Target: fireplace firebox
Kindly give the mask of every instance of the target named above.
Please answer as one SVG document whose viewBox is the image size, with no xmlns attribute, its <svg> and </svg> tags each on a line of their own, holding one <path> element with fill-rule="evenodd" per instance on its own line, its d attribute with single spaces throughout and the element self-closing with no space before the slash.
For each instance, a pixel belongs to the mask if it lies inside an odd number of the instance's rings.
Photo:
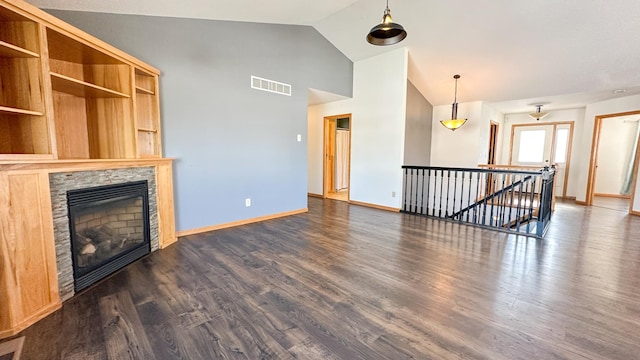
<svg viewBox="0 0 640 360">
<path fill-rule="evenodd" d="M 148 184 L 146 180 L 67 191 L 67 198 L 75 292 L 80 291 L 149 253 L 151 249 L 150 244 Z"/>
</svg>

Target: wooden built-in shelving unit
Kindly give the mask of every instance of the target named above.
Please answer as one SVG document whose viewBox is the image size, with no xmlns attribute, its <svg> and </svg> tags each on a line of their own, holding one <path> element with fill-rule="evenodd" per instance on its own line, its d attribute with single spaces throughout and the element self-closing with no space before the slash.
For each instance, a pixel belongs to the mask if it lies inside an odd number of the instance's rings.
<svg viewBox="0 0 640 360">
<path fill-rule="evenodd" d="M 66 170 L 79 171 L 141 166 L 155 166 L 160 240 L 161 248 L 175 241 L 175 233 L 171 160 L 162 158 L 158 83 L 159 70 L 56 18 L 21 0 L 0 0 L 0 338 L 13 335 L 60 307 L 57 285 L 56 264 L 49 184 L 49 173 Z"/>
<path fill-rule="evenodd" d="M 123 159 L 161 157 L 161 144 L 158 85 L 158 70 L 19 0 L 0 0 L 0 159 L 33 158 L 35 154 L 45 159 Z"/>
</svg>

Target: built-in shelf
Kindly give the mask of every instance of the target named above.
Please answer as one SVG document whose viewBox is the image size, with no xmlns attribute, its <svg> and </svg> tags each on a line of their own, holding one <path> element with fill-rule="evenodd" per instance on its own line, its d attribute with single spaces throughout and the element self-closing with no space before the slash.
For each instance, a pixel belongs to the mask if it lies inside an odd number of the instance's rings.
<svg viewBox="0 0 640 360">
<path fill-rule="evenodd" d="M 127 64 L 121 59 L 114 57 L 111 52 L 103 51 L 97 47 L 85 41 L 78 41 L 76 37 L 72 37 L 48 27 L 46 32 L 49 54 L 49 58 L 78 64 Z"/>
<path fill-rule="evenodd" d="M 23 58 L 38 58 L 39 54 L 23 48 L 11 44 L 6 42 L 0 41 L 0 57 Z"/>
<path fill-rule="evenodd" d="M 156 133 L 159 131 L 155 129 L 141 128 L 136 129 L 139 131 L 146 132 Z"/>
<path fill-rule="evenodd" d="M 73 78 L 53 72 L 50 72 L 53 90 L 81 97 L 108 98 L 130 98 L 130 96 L 126 94 Z"/>
<path fill-rule="evenodd" d="M 155 92 L 151 90 L 137 86 L 136 87 L 136 92 L 142 94 L 155 95 Z"/>
<path fill-rule="evenodd" d="M 44 114 L 41 112 L 33 111 L 24 109 L 14 108 L 10 107 L 0 106 L 0 114 L 11 115 L 26 115 L 41 116 Z"/>
</svg>

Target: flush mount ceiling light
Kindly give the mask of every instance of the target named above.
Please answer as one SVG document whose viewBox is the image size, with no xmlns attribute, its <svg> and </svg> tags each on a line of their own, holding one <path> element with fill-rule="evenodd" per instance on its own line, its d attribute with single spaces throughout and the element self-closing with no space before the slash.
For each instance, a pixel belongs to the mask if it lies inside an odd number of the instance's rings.
<svg viewBox="0 0 640 360">
<path fill-rule="evenodd" d="M 541 112 L 541 109 L 542 105 L 535 105 L 536 107 L 536 112 L 528 114 L 529 116 L 538 121 L 544 117 L 548 115 L 548 113 L 546 112 Z"/>
<path fill-rule="evenodd" d="M 460 77 L 461 76 L 456 74 L 452 77 L 455 79 L 455 84 L 454 101 L 452 105 L 452 112 L 451 119 L 444 120 L 440 121 L 443 126 L 453 131 L 461 127 L 466 123 L 467 119 L 462 119 L 457 118 L 458 103 L 457 102 L 457 82 Z"/>
<path fill-rule="evenodd" d="M 401 25 L 393 22 L 388 5 L 388 1 L 383 16 L 382 23 L 373 27 L 367 35 L 367 41 L 372 44 L 379 46 L 392 45 L 400 42 L 407 37 L 407 33 Z"/>
</svg>

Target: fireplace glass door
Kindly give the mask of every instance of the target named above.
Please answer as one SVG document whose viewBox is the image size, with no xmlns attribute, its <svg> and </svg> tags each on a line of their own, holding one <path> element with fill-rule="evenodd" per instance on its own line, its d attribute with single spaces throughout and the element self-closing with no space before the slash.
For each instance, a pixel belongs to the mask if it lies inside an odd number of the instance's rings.
<svg viewBox="0 0 640 360">
<path fill-rule="evenodd" d="M 147 181 L 141 181 L 69 191 L 67 195 L 69 208 L 69 220 L 76 292 L 83 289 L 150 252 L 150 247 Z"/>
</svg>

